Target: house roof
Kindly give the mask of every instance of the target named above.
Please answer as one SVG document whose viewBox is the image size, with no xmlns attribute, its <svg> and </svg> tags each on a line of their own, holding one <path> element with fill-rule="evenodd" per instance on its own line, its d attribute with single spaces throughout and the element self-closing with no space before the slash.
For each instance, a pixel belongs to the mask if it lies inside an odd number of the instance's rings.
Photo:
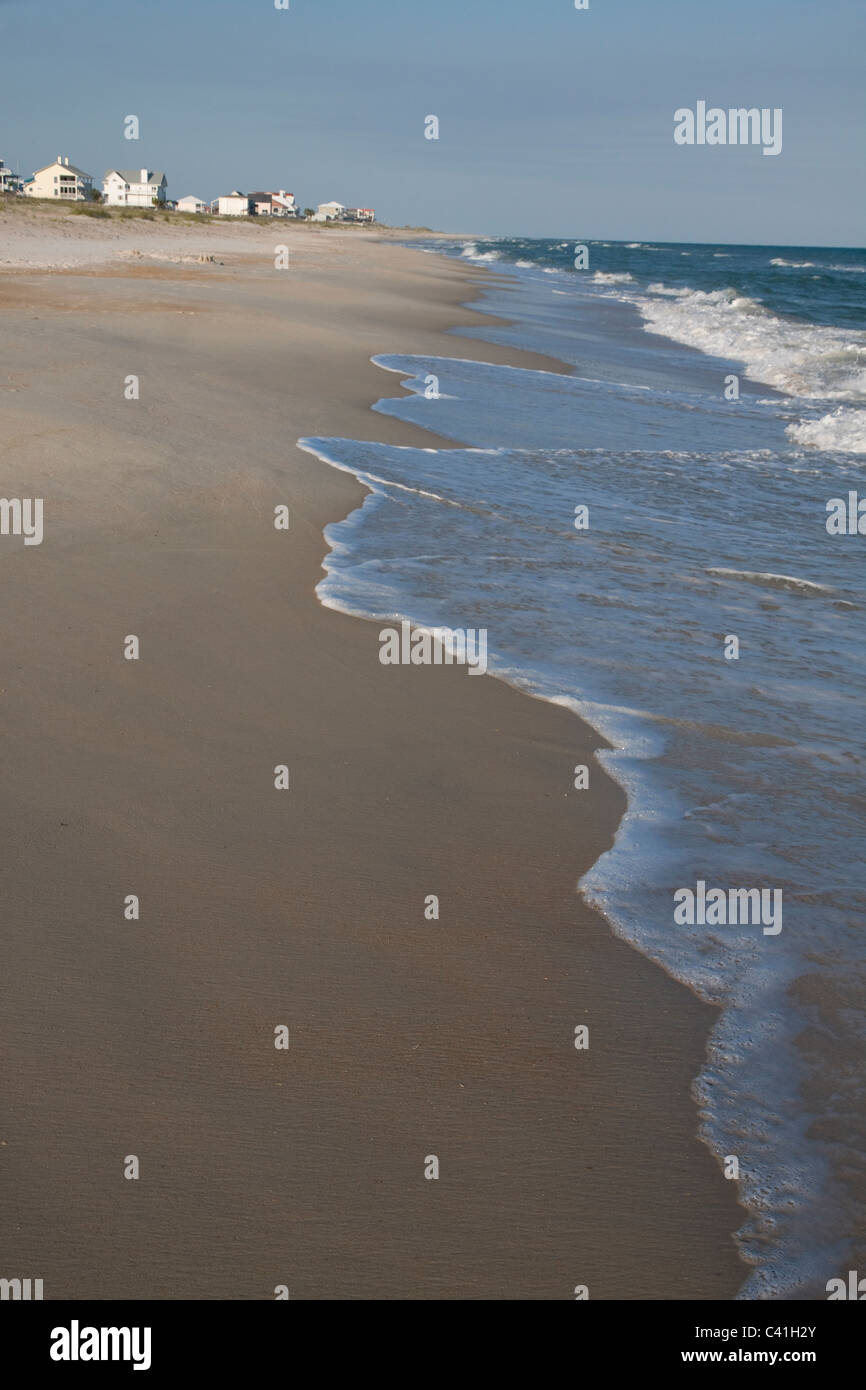
<svg viewBox="0 0 866 1390">
<path fill-rule="evenodd" d="M 205 201 L 196 195 L 185 195 L 178 200 L 178 202 L 191 201 L 202 203 Z"/>
<path fill-rule="evenodd" d="M 34 177 L 55 167 L 59 167 L 62 171 L 70 174 L 79 176 L 85 179 L 89 179 L 92 177 L 75 166 L 65 164 L 61 164 L 57 159 L 49 165 L 41 168 L 35 171 Z"/>
<path fill-rule="evenodd" d="M 107 179 L 113 173 L 117 174 L 127 183 L 141 183 L 141 166 L 137 170 L 107 169 L 103 179 Z M 163 171 L 150 171 L 149 169 L 147 180 L 149 184 L 154 182 L 158 184 L 166 177 Z"/>
</svg>

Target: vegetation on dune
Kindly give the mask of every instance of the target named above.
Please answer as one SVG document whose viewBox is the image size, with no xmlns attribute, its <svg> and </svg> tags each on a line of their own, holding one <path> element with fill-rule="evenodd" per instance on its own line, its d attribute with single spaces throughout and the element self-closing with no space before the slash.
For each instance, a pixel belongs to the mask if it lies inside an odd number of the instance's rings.
<svg viewBox="0 0 866 1390">
<path fill-rule="evenodd" d="M 198 225 L 216 222 L 228 225 L 265 225 L 282 230 L 291 228 L 306 227 L 318 232 L 324 229 L 345 229 L 366 224 L 337 221 L 325 222 L 313 222 L 307 219 L 312 215 L 312 209 L 305 209 L 305 216 L 300 218 L 249 215 L 232 217 L 221 217 L 215 213 L 199 213 L 169 209 L 162 204 L 142 208 L 108 205 L 94 190 L 94 197 L 86 201 L 63 200 L 10 194 L 0 195 L 0 213 L 55 217 L 84 216 L 106 220 L 158 221 L 178 225 Z M 405 228 L 414 231 L 430 231 L 428 228 Z M 376 229 L 386 229 L 386 224 L 378 223 Z"/>
<path fill-rule="evenodd" d="M 40 199 L 28 196 L 6 195 L 0 197 L 0 211 L 12 214 L 43 216 L 50 215 L 63 217 L 76 216 L 94 217 L 106 220 L 164 221 L 169 223 L 192 224 L 210 223 L 217 219 L 212 215 L 170 210 L 163 207 L 138 208 L 106 205 L 103 200 L 78 201 L 66 200 Z"/>
</svg>

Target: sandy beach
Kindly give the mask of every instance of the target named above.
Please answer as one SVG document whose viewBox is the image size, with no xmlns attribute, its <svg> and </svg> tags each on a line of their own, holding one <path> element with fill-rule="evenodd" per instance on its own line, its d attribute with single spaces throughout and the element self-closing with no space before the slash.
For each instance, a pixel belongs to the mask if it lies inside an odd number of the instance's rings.
<svg viewBox="0 0 866 1390">
<path fill-rule="evenodd" d="M 552 359 L 447 335 L 451 326 L 490 323 L 465 305 L 487 274 L 367 232 L 50 220 L 0 214 L 0 427 L 4 496 L 44 498 L 44 543 L 2 536 L 4 948 L 0 1011 L 5 1063 L 0 1112 L 0 1213 L 6 1270 L 45 1280 L 45 1298 L 268 1299 L 284 1284 L 293 1299 L 571 1299 L 582 1284 L 592 1299 L 732 1299 L 747 1273 L 732 1239 L 744 1212 L 698 1133 L 692 1090 L 716 1013 L 612 933 L 576 892 L 577 880 L 613 840 L 625 798 L 593 758 L 600 737 L 567 711 L 461 669 L 382 667 L 376 625 L 322 607 L 315 594 L 326 546 L 322 529 L 363 503 L 364 490 L 295 445 L 300 436 L 336 435 L 437 448 L 446 441 L 369 409 L 400 382 L 369 362 L 374 353 L 432 353 L 562 371 Z M 577 763 L 592 765 L 589 791 L 572 788 Z M 290 244 L 290 269 L 274 269 L 274 245 Z M 274 790 L 274 766 L 290 767 L 290 791 Z M 291 508 L 290 531 L 273 528 L 277 505 Z M 123 659 L 127 634 L 139 636 L 140 660 Z M 440 920 L 425 920 L 426 895 L 440 897 Z M 123 918 L 128 894 L 140 897 L 140 920 Z M 289 1026 L 290 1050 L 275 1050 L 274 1029 Z M 423 1178 L 428 1154 L 440 1159 L 439 1181 Z M 578 1024 L 589 1026 L 589 1050 L 572 1045 Z M 124 399 L 127 376 L 139 377 L 140 400 Z M 127 1156 L 140 1159 L 139 1180 L 124 1179 Z"/>
</svg>

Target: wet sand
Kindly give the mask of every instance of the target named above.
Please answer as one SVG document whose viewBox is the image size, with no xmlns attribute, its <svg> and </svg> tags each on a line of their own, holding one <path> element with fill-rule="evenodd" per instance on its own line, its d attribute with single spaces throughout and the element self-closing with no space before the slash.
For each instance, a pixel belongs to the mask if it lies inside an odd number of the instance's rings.
<svg viewBox="0 0 866 1390">
<path fill-rule="evenodd" d="M 616 937 L 575 891 L 578 878 L 613 839 L 624 797 L 591 758 L 600 738 L 568 712 L 455 668 L 381 667 L 378 627 L 321 607 L 314 593 L 326 547 L 321 528 L 362 503 L 363 489 L 294 445 L 300 435 L 344 435 L 436 447 L 437 437 L 369 410 L 400 385 L 368 361 L 374 352 L 472 355 L 472 342 L 445 336 L 449 326 L 490 321 L 462 307 L 483 273 L 364 236 L 297 234 L 286 273 L 262 249 L 220 252 L 224 265 L 129 265 L 0 275 L 0 431 L 4 496 L 45 498 L 44 544 L 2 536 L 3 944 L 0 1021 L 5 1063 L 0 1095 L 0 1275 L 43 1278 L 46 1298 L 271 1298 L 280 1283 L 297 1299 L 568 1299 L 584 1284 L 591 1299 L 731 1298 L 746 1274 L 731 1237 L 742 1217 L 734 1189 L 700 1141 L 691 1093 L 714 1012 Z M 479 358 L 556 369 L 548 359 L 483 343 Z M 573 791 L 573 767 L 591 763 L 591 790 Z M 276 505 L 291 507 L 290 532 L 273 529 Z M 124 920 L 126 895 L 140 896 L 140 921 Z M 290 791 L 273 789 L 277 764 L 290 767 Z M 574 1050 L 575 1025 L 589 1025 L 589 1051 Z M 140 660 L 123 660 L 126 635 L 140 638 Z M 289 1026 L 290 1050 L 274 1049 L 274 1027 Z M 123 399 L 127 375 L 140 377 L 140 400 Z M 440 897 L 440 920 L 425 920 L 426 895 Z M 439 1181 L 424 1180 L 427 1155 L 440 1159 Z M 124 1178 L 126 1156 L 139 1157 L 140 1179 Z"/>
</svg>

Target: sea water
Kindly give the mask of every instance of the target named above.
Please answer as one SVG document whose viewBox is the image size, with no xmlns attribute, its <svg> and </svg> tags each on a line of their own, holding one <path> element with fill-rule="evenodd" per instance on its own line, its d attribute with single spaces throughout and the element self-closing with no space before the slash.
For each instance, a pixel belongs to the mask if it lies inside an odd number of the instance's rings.
<svg viewBox="0 0 866 1390">
<path fill-rule="evenodd" d="M 721 1160 L 736 1155 L 747 1216 L 737 1237 L 751 1270 L 742 1297 L 780 1297 L 823 1287 L 850 1259 L 866 1172 L 864 1045 L 866 1038 L 863 695 L 866 690 L 866 535 L 828 533 L 829 499 L 866 495 L 866 254 L 839 250 L 589 243 L 589 268 L 577 271 L 571 240 L 431 243 L 430 253 L 458 256 L 503 271 L 474 306 L 511 321 L 457 332 L 450 358 L 379 357 L 411 393 L 374 407 L 455 441 L 451 449 L 402 448 L 342 439 L 305 439 L 301 444 L 372 489 L 361 509 L 331 527 L 321 602 L 351 613 L 436 627 L 487 628 L 490 670 L 519 687 L 570 707 L 601 731 L 613 747 L 601 759 L 629 796 L 616 842 L 578 885 L 623 937 L 721 1010 L 696 1089 L 702 1136 Z M 673 894 L 697 884 L 783 890 L 784 927 L 772 936 L 753 925 L 676 925 Z M 570 365 L 569 375 L 487 365 L 479 337 L 541 351 Z"/>
</svg>

